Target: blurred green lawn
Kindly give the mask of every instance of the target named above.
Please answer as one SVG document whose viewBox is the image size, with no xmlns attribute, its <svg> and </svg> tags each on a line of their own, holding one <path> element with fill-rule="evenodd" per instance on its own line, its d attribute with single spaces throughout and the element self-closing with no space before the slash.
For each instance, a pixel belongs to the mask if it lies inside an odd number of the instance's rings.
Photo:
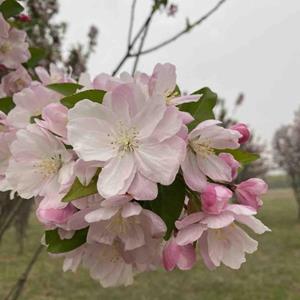
<svg viewBox="0 0 300 300">
<path fill-rule="evenodd" d="M 167 273 L 162 270 L 138 276 L 134 285 L 127 288 L 104 289 L 90 278 L 85 270 L 81 269 L 75 274 L 61 272 L 62 259 L 49 258 L 45 250 L 32 271 L 23 294 L 19 299 L 30 300 L 40 300 L 49 299 L 53 300 L 104 299 L 116 299 L 151 300 L 160 299 L 219 300 L 250 300 L 255 299 L 269 300 L 267 299 L 278 300 L 300 299 L 300 223 L 296 222 L 297 211 L 292 192 L 288 189 L 277 189 L 269 192 L 265 200 L 265 205 L 260 214 L 260 218 L 274 231 L 261 236 L 252 235 L 260 241 L 259 250 L 247 258 L 247 263 L 242 266 L 241 270 L 235 271 L 222 267 L 213 272 L 207 271 L 201 262 L 192 270 L 187 272 L 178 271 Z M 0 247 L 0 299 L 3 299 L 5 295 L 18 276 L 23 271 L 26 264 L 37 245 L 41 235 L 41 229 L 32 217 L 32 225 L 28 234 L 29 240 L 26 244 L 26 249 L 24 255 L 18 255 L 18 248 L 12 233 L 7 234 Z"/>
</svg>

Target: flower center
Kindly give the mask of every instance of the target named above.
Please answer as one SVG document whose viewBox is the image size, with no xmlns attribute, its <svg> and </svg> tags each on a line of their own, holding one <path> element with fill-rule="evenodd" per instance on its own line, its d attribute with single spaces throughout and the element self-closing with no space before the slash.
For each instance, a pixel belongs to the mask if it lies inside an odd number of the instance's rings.
<svg viewBox="0 0 300 300">
<path fill-rule="evenodd" d="M 20 78 L 16 80 L 15 83 L 16 87 L 18 91 L 21 90 L 27 86 L 25 81 L 22 79 Z"/>
<path fill-rule="evenodd" d="M 203 140 L 197 139 L 199 140 L 192 140 L 190 143 L 191 148 L 200 156 L 204 158 L 206 158 L 211 155 L 214 154 L 214 150 L 211 146 L 211 144 L 209 140 Z"/>
<path fill-rule="evenodd" d="M 9 42 L 4 42 L 4 43 L 0 45 L 0 51 L 3 55 L 4 54 L 8 53 L 11 49 L 12 48 Z"/>
<path fill-rule="evenodd" d="M 54 156 L 52 157 L 43 159 L 34 165 L 34 167 L 38 169 L 38 172 L 40 172 L 42 176 L 46 178 L 56 174 L 60 168 L 62 163 L 61 160 L 60 156 Z"/>
<path fill-rule="evenodd" d="M 122 122 L 120 122 L 120 126 L 116 137 L 111 143 L 115 149 L 115 147 L 117 147 L 120 153 L 123 154 L 126 152 L 131 152 L 135 150 L 135 149 L 139 147 L 139 142 L 137 136 L 138 138 L 139 133 L 135 127 L 129 128 L 125 126 Z"/>
<path fill-rule="evenodd" d="M 172 101 L 172 99 L 173 99 L 179 95 L 179 92 L 175 90 L 173 91 L 167 90 L 169 91 L 166 91 L 164 95 L 165 99 L 167 105 L 170 105 Z"/>
<path fill-rule="evenodd" d="M 108 232 L 110 232 L 117 236 L 121 235 L 125 235 L 131 232 L 129 231 L 132 230 L 133 226 L 141 225 L 140 224 L 139 219 L 133 216 L 125 219 L 122 216 L 120 211 L 119 211 L 112 217 L 106 226 L 107 233 Z"/>
</svg>

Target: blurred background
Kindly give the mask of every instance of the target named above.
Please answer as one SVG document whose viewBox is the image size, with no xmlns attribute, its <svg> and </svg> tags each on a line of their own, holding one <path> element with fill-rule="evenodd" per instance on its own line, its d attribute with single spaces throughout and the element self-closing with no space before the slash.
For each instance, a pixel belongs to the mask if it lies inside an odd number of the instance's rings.
<svg viewBox="0 0 300 300">
<path fill-rule="evenodd" d="M 20 299 L 42 300 L 47 299 L 167 299 L 254 299 L 300 299 L 300 212 L 300 95 L 298 91 L 300 74 L 300 42 L 297 35 L 300 24 L 300 0 L 266 0 L 254 1 L 222 0 L 176 0 L 172 1 L 142 0 L 88 0 L 82 1 L 60 0 L 23 0 L 26 9 L 28 32 L 32 44 L 49 49 L 43 63 L 46 67 L 52 61 L 61 66 L 71 67 L 75 77 L 85 70 L 93 76 L 103 72 L 118 74 L 123 71 L 140 70 L 150 74 L 156 62 L 169 62 L 176 65 L 180 90 L 191 92 L 207 85 L 220 96 L 215 115 L 227 125 L 240 121 L 250 126 L 254 135 L 246 150 L 261 153 L 261 159 L 243 169 L 238 181 L 250 177 L 263 177 L 269 183 L 270 191 L 265 198 L 265 204 L 260 213 L 261 220 L 273 231 L 257 238 L 260 242 L 258 251 L 250 256 L 239 272 L 221 267 L 211 273 L 199 262 L 196 268 L 187 272 L 177 271 L 170 273 L 160 271 L 138 276 L 134 285 L 128 288 L 102 289 L 83 269 L 74 274 L 62 272 L 62 263 L 60 259 L 49 258 L 45 250 L 35 258 L 43 229 L 38 225 L 32 212 L 32 201 L 20 201 L 20 205 L 12 205 L 8 195 L 1 195 L 0 211 L 0 300 L 4 297 L 22 273 L 28 278 Z M 150 21 L 137 43 L 130 48 L 135 36 L 150 17 Z M 159 45 L 183 31 L 182 35 L 164 46 Z M 128 39 L 128 29 L 133 19 L 132 39 Z M 152 16 L 151 9 L 156 3 L 159 7 Z M 25 273 L 29 265 L 31 273 Z M 159 49 L 151 51 L 157 44 Z"/>
</svg>

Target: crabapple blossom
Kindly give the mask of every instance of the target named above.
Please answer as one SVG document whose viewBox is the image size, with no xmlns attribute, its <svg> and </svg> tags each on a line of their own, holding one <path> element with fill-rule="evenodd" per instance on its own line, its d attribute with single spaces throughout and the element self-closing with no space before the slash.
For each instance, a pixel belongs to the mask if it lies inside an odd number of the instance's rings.
<svg viewBox="0 0 300 300">
<path fill-rule="evenodd" d="M 205 186 L 207 181 L 206 176 L 215 181 L 228 182 L 232 181 L 232 170 L 229 164 L 228 164 L 220 157 L 215 152 L 215 150 L 230 149 L 236 149 L 240 146 L 238 141 L 241 136 L 237 131 L 223 128 L 224 127 L 219 126 L 221 122 L 214 120 L 207 120 L 202 122 L 188 134 L 188 147 L 186 157 L 184 161 L 181 165 L 185 181 L 190 188 L 196 191 L 201 191 Z"/>
<path fill-rule="evenodd" d="M 69 221 L 69 228 L 77 230 L 86 227 L 90 224 L 87 238 L 87 242 L 91 243 L 95 242 L 104 244 L 111 245 L 117 240 L 120 240 L 124 246 L 124 251 L 133 250 L 146 244 L 146 235 L 148 235 L 152 238 L 162 238 L 166 230 L 165 225 L 161 219 L 151 211 L 143 209 L 139 204 L 130 201 L 132 198 L 128 196 L 117 196 L 112 198 L 102 201 L 99 206 L 94 206 L 81 211 L 73 216 Z M 85 214 L 84 218 L 85 222 L 84 223 L 81 216 Z"/>
<path fill-rule="evenodd" d="M 231 171 L 232 180 L 235 180 L 238 174 L 238 171 L 241 166 L 241 165 L 238 161 L 234 159 L 233 155 L 229 153 L 220 153 L 219 156 L 229 167 L 230 165 Z"/>
<path fill-rule="evenodd" d="M 201 97 L 198 95 L 194 95 L 180 96 L 176 89 L 176 67 L 171 64 L 168 63 L 164 64 L 157 64 L 154 69 L 153 73 L 149 79 L 149 91 L 150 95 L 158 95 L 163 96 L 167 104 L 176 105 L 189 102 L 198 101 Z"/>
<path fill-rule="evenodd" d="M 31 57 L 30 53 L 28 49 L 29 45 L 26 41 L 26 32 L 12 27 L 5 21 L 1 13 L 0 14 L 0 64 L 2 64 L 9 68 L 17 68 L 23 63 L 27 61 Z"/>
<path fill-rule="evenodd" d="M 212 214 L 220 214 L 227 204 L 229 199 L 232 197 L 233 193 L 227 188 L 221 185 L 215 184 L 207 184 L 201 194 L 202 208 L 202 209 L 205 213 Z"/>
<path fill-rule="evenodd" d="M 236 269 L 240 268 L 241 264 L 245 262 L 245 253 L 252 253 L 257 250 L 258 243 L 247 235 L 241 228 L 237 226 L 236 222 L 246 225 L 259 235 L 270 230 L 263 223 L 254 217 L 256 211 L 252 208 L 247 206 L 234 204 L 225 204 L 223 201 L 223 208 L 215 210 L 211 213 L 205 212 L 196 212 L 191 214 L 176 222 L 176 226 L 179 231 L 176 240 L 177 244 L 182 245 L 186 245 L 197 241 L 201 253 L 204 261 L 208 268 L 212 269 L 216 267 L 220 266 L 221 262 L 231 268 Z M 228 192 L 228 197 L 224 196 L 223 200 L 228 201 L 231 196 Z M 217 195 L 215 195 L 215 203 L 218 203 Z M 207 201 L 206 197 L 201 201 Z M 207 199 L 211 202 L 211 199 Z"/>
<path fill-rule="evenodd" d="M 11 96 L 16 93 L 19 92 L 25 88 L 29 86 L 32 81 L 32 80 L 26 69 L 22 66 L 19 66 L 15 71 L 11 72 L 2 78 L 0 88 L 6 96 Z"/>
<path fill-rule="evenodd" d="M 185 154 L 185 141 L 176 135 L 182 126 L 182 122 L 176 113 L 167 109 L 163 97 L 155 96 L 147 99 L 138 86 L 130 83 L 120 85 L 104 96 L 103 105 L 86 100 L 77 103 L 75 107 L 69 111 L 68 140 L 80 158 L 86 161 L 100 161 L 105 163 L 98 180 L 98 191 L 104 197 L 110 197 L 127 192 L 129 188 L 135 185 L 135 181 L 141 178 L 143 183 L 148 183 L 153 190 L 151 194 L 156 195 L 156 183 L 167 185 L 171 184 L 174 180 Z M 163 118 L 166 114 L 171 123 L 167 124 Z M 131 188 L 132 194 L 136 192 Z"/>
<path fill-rule="evenodd" d="M 68 110 L 66 107 L 59 103 L 50 103 L 50 104 L 46 106 L 43 108 L 41 116 L 42 116 L 42 120 L 36 120 L 36 123 L 40 126 L 46 129 L 47 129 L 56 135 L 62 137 L 66 142 L 67 138 L 67 134 Z"/>
<path fill-rule="evenodd" d="M 174 239 L 170 239 L 166 244 L 163 251 L 163 263 L 164 267 L 167 271 L 171 271 L 177 266 L 179 269 L 184 270 L 188 270 L 192 268 L 196 262 L 196 255 L 195 250 L 192 244 L 185 245 L 183 246 L 179 246 Z"/>
<path fill-rule="evenodd" d="M 51 63 L 49 73 L 45 68 L 41 67 L 37 67 L 36 66 L 35 71 L 39 79 L 42 83 L 43 85 L 47 85 L 55 83 L 72 82 L 74 82 L 73 81 L 70 76 L 71 75 L 66 74 L 64 70 L 57 67 L 55 64 Z"/>
<path fill-rule="evenodd" d="M 60 100 L 60 95 L 48 89 L 39 83 L 35 82 L 36 83 L 32 83 L 30 87 L 26 88 L 19 92 L 13 95 L 13 100 L 16 106 L 12 109 L 8 115 L 8 122 L 13 126 L 17 128 L 25 128 L 29 123 L 30 125 L 31 118 L 40 116 L 43 110 L 48 104 L 52 103 L 56 103 Z"/>
<path fill-rule="evenodd" d="M 234 125 L 230 127 L 230 129 L 238 131 L 242 136 L 241 137 L 239 140 L 239 143 L 242 144 L 246 143 L 250 138 L 251 134 L 249 129 L 247 125 L 243 123 L 238 123 Z"/>
<path fill-rule="evenodd" d="M 12 155 L 6 173 L 6 178 L 12 190 L 17 192 L 22 197 L 26 199 L 36 196 L 54 195 L 62 188 L 64 184 L 67 184 L 72 177 L 73 167 L 74 166 L 73 155 L 54 135 L 34 124 L 33 124 L 24 129 L 19 130 L 16 134 L 16 140 L 11 144 L 10 149 Z"/>
<path fill-rule="evenodd" d="M 68 204 L 64 207 L 60 208 L 44 208 L 43 205 L 39 205 L 39 206 L 36 211 L 36 213 L 38 220 L 42 223 L 47 226 L 48 229 L 52 227 L 56 228 L 57 226 L 61 225 L 66 224 L 69 219 L 77 210 L 72 204 Z"/>
<path fill-rule="evenodd" d="M 188 124 L 197 122 L 197 114 L 189 108 L 210 100 L 206 96 L 208 88 L 202 90 L 204 95 L 181 95 L 176 84 L 176 67 L 171 64 L 157 64 L 151 75 L 140 72 L 131 75 L 125 72 L 116 77 L 101 73 L 92 79 L 87 73 L 82 73 L 78 81 L 52 63 L 49 71 L 41 67 L 35 69 L 39 81 L 32 81 L 28 73 L 21 63 L 25 61 L 28 46 L 25 41 L 26 34 L 9 26 L 0 13 L 0 61 L 9 73 L 2 78 L 0 96 L 12 96 L 12 104 L 9 98 L 3 100 L 3 109 L 7 114 L 0 111 L 0 191 L 9 191 L 25 199 L 35 197 L 36 217 L 46 230 L 43 241 L 51 256 L 64 257 L 63 271 L 76 271 L 80 265 L 88 269 L 90 276 L 105 287 L 133 284 L 134 275 L 163 267 L 168 271 L 175 269 L 190 270 L 197 262 L 196 251 L 200 252 L 206 266 L 211 270 L 223 264 L 237 270 L 245 260 L 246 253 L 253 253 L 257 248 L 257 244 L 238 224 L 245 225 L 260 235 L 269 229 L 254 216 L 261 205 L 261 194 L 266 193 L 267 187 L 262 180 L 253 178 L 237 184 L 233 183 L 241 165 L 234 150 L 249 139 L 250 133 L 245 124 L 239 123 L 228 129 L 223 127 L 220 121 L 209 119 L 199 123 L 190 131 Z M 73 87 L 73 82 L 78 90 L 62 101 L 67 87 Z M 203 115 L 213 115 L 211 107 L 207 112 L 204 104 Z M 51 90 L 53 82 L 61 93 Z M 179 104 L 196 102 L 188 108 Z M 75 102 L 71 109 L 68 98 Z M 82 99 L 84 94 L 91 99 Z"/>
<path fill-rule="evenodd" d="M 260 208 L 263 204 L 262 199 L 261 201 L 261 196 L 267 192 L 268 188 L 267 184 L 261 179 L 257 178 L 252 178 L 242 182 L 236 186 L 235 192 L 239 203 L 250 206 L 256 209 L 256 210 Z"/>
</svg>

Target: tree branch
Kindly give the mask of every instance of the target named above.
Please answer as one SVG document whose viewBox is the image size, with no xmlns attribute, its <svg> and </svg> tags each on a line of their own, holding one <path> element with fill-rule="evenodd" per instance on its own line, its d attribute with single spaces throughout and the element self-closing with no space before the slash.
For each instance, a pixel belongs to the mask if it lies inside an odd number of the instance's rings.
<svg viewBox="0 0 300 300">
<path fill-rule="evenodd" d="M 1 241 L 3 236 L 6 231 L 10 226 L 19 212 L 19 208 L 20 209 L 22 205 L 24 200 L 20 198 L 17 199 L 19 200 L 10 200 L 12 201 L 16 201 L 16 203 L 13 209 L 8 217 L 2 225 L 0 229 L 0 241 Z"/>
<path fill-rule="evenodd" d="M 133 27 L 134 25 L 135 9 L 137 0 L 133 0 L 132 3 L 131 7 L 130 22 L 128 36 L 128 42 L 127 44 L 129 49 L 131 43 Z"/>
<path fill-rule="evenodd" d="M 25 270 L 23 274 L 21 275 L 16 283 L 11 289 L 5 298 L 5 300 L 17 300 L 21 294 L 32 268 L 38 259 L 41 252 L 44 247 L 43 245 L 39 245 L 34 253 Z"/>
<path fill-rule="evenodd" d="M 117 66 L 112 73 L 112 76 L 114 76 L 120 69 L 126 61 L 126 60 L 132 56 L 131 54 L 131 50 L 135 45 L 135 44 L 150 22 L 154 14 L 157 9 L 153 6 L 149 15 L 143 24 L 140 29 L 137 33 L 128 47 L 128 48 L 125 54 Z"/>
<path fill-rule="evenodd" d="M 147 36 L 151 21 L 151 18 L 149 22 L 147 25 L 144 30 L 143 37 L 142 35 L 139 47 L 137 54 L 137 57 L 136 55 L 132 71 L 132 74 L 133 76 L 137 68 L 139 62 L 140 54 L 141 53 L 145 42 L 146 36 Z"/>
<path fill-rule="evenodd" d="M 132 53 L 131 56 L 138 56 L 150 53 L 163 47 L 173 42 L 183 35 L 187 33 L 202 23 L 220 8 L 227 0 L 220 0 L 214 7 L 203 16 L 196 21 L 190 24 L 187 24 L 185 28 L 170 38 L 158 44 L 157 45 L 145 50 L 140 53 Z"/>
</svg>

